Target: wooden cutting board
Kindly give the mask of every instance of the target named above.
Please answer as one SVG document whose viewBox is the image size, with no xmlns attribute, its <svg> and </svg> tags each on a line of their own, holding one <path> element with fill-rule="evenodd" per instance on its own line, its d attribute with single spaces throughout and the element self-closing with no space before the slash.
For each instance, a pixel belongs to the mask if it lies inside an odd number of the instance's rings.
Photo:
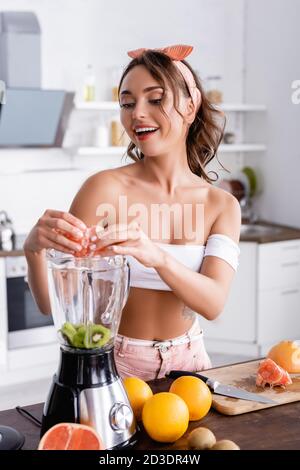
<svg viewBox="0 0 300 470">
<path fill-rule="evenodd" d="M 294 383 L 285 387 L 287 388 L 277 387 L 273 388 L 267 387 L 264 389 L 255 385 L 257 370 L 261 360 L 247 362 L 205 371 L 205 375 L 218 381 L 223 384 L 232 385 L 246 390 L 250 392 L 256 393 L 276 401 L 276 405 L 269 405 L 257 402 L 244 400 L 213 394 L 213 400 L 212 407 L 224 415 L 236 415 L 284 404 L 296 401 L 300 401 L 300 374 L 291 376 Z"/>
</svg>

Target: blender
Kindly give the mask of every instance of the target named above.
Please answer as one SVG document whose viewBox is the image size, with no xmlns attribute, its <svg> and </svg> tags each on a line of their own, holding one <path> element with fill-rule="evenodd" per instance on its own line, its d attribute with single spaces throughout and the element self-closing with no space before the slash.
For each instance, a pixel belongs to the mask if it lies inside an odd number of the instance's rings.
<svg viewBox="0 0 300 470">
<path fill-rule="evenodd" d="M 125 257 L 119 255 L 111 256 L 77 257 L 50 249 L 46 254 L 47 262 L 49 293 L 52 313 L 60 344 L 60 361 L 57 372 L 54 377 L 43 412 L 41 436 L 53 425 L 63 422 L 71 422 L 85 424 L 93 427 L 98 433 L 106 449 L 119 449 L 136 443 L 136 422 L 125 389 L 117 371 L 114 359 L 114 338 L 118 330 L 122 312 L 129 293 L 129 266 Z"/>
</svg>

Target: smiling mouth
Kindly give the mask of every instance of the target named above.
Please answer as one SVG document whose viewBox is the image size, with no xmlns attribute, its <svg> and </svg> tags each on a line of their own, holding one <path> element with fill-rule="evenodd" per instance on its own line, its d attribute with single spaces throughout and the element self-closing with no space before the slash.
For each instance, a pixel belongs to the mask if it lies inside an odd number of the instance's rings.
<svg viewBox="0 0 300 470">
<path fill-rule="evenodd" d="M 136 131 L 135 129 L 134 133 L 139 140 L 142 140 L 147 137 L 155 133 L 159 128 L 151 130 L 144 130 Z"/>
</svg>

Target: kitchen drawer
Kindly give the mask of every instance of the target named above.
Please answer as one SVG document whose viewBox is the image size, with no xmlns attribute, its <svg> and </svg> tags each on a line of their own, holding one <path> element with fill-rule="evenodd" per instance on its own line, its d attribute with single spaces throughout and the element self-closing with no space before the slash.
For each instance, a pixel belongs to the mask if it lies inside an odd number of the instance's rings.
<svg viewBox="0 0 300 470">
<path fill-rule="evenodd" d="M 300 283 L 299 285 L 292 288 L 285 288 L 260 292 L 258 299 L 258 340 L 259 344 L 274 342 L 291 339 L 300 339 Z"/>
<path fill-rule="evenodd" d="M 258 289 L 266 289 L 279 288 L 298 285 L 300 282 L 300 239 L 291 241 L 272 243 L 259 245 L 258 266 Z"/>
</svg>

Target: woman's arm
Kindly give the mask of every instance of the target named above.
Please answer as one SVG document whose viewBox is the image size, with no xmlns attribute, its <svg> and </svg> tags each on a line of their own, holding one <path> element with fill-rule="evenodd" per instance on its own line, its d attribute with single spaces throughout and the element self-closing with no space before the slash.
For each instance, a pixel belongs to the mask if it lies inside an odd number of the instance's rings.
<svg viewBox="0 0 300 470">
<path fill-rule="evenodd" d="M 37 305 L 41 313 L 46 315 L 51 313 L 51 308 L 49 298 L 48 288 L 47 271 L 45 255 L 45 250 L 38 252 L 28 251 L 24 246 L 24 250 L 27 261 L 28 269 L 28 284 Z"/>
<path fill-rule="evenodd" d="M 223 310 L 234 274 L 234 269 L 224 260 L 214 256 L 208 256 L 204 258 L 201 268 L 200 273 L 195 273 L 167 253 L 164 253 L 161 264 L 156 269 L 161 278 L 171 287 L 177 297 L 184 302 L 187 307 L 200 314 L 209 320 L 215 319 Z M 211 234 L 215 233 L 226 235 L 238 244 L 239 239 L 241 220 L 241 213 L 239 204 L 236 198 L 228 194 L 225 205 L 211 230 Z"/>
</svg>

